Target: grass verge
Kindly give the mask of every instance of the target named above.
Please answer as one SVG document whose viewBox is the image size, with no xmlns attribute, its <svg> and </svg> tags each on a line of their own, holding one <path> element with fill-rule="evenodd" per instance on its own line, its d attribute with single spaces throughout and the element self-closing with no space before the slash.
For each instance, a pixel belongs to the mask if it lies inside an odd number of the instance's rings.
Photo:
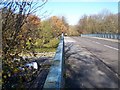
<svg viewBox="0 0 120 90">
<path fill-rule="evenodd" d="M 36 47 L 35 52 L 41 53 L 46 52 L 56 52 L 56 48 L 37 48 Z"/>
</svg>

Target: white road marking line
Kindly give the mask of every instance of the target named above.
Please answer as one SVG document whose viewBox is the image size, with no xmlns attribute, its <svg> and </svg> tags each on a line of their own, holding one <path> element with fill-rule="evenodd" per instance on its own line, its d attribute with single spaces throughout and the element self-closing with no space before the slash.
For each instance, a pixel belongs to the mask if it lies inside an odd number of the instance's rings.
<svg viewBox="0 0 120 90">
<path fill-rule="evenodd" d="M 95 42 L 95 43 L 100 44 L 99 42 Z"/>
<path fill-rule="evenodd" d="M 104 46 L 115 50 L 119 50 L 119 49 L 112 47 L 108 45 L 104 45 Z"/>
<path fill-rule="evenodd" d="M 97 44 L 102 44 L 100 43 L 95 41 L 91 41 Z"/>
<path fill-rule="evenodd" d="M 115 50 L 120 50 L 117 48 L 115 48 L 108 45 L 104 45 L 104 46 Z M 101 43 L 93 41 L 91 41 L 97 44 L 101 44 Z"/>
</svg>

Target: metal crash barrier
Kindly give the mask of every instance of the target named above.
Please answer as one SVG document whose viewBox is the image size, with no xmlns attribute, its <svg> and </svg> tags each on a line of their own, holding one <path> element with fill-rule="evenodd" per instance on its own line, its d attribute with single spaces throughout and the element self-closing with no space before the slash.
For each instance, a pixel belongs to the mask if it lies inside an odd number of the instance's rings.
<svg viewBox="0 0 120 90">
<path fill-rule="evenodd" d="M 86 36 L 95 37 L 105 38 L 114 39 L 120 39 L 120 34 L 112 34 L 105 33 L 101 34 L 81 34 L 82 37 Z"/>
<path fill-rule="evenodd" d="M 56 90 L 61 90 L 59 89 L 64 88 L 64 82 L 65 84 L 64 79 L 64 62 L 65 64 L 64 59 L 64 34 L 62 34 L 61 37 L 59 44 L 57 48 L 56 53 L 54 57 L 53 62 L 51 66 L 48 74 L 46 80 L 44 84 L 43 89 L 44 90 L 47 88 L 55 89 Z"/>
</svg>

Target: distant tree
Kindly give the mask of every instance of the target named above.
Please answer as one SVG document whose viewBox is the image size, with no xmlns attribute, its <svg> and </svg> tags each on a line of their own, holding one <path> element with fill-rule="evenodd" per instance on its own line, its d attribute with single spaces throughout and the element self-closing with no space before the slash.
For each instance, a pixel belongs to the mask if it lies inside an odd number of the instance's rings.
<svg viewBox="0 0 120 90">
<path fill-rule="evenodd" d="M 106 33 L 118 33 L 118 15 L 116 14 L 117 15 L 113 14 L 109 14 L 111 15 L 105 17 L 105 21 L 104 22 L 105 28 L 106 30 L 105 29 Z"/>
<path fill-rule="evenodd" d="M 92 15 L 88 16 L 84 15 L 79 21 L 76 27 L 77 27 L 77 29 L 80 34 L 85 33 L 117 33 L 118 31 L 118 14 L 113 14 L 107 10 L 103 10 L 103 11 L 96 15 Z"/>
<path fill-rule="evenodd" d="M 69 25 L 69 30 L 67 31 L 67 35 L 70 36 L 78 36 L 79 34 L 77 28 L 77 26 L 71 25 Z"/>
<path fill-rule="evenodd" d="M 51 20 L 51 28 L 52 26 L 54 36 L 56 37 L 60 36 L 63 31 L 64 33 L 68 30 L 68 26 L 66 22 L 65 23 L 65 19 L 62 18 L 62 19 L 56 16 L 52 16 L 54 17 L 51 17 L 50 22 Z"/>
<path fill-rule="evenodd" d="M 40 34 L 42 41 L 43 39 L 43 44 L 45 44 L 49 42 L 53 37 L 54 39 L 51 26 L 50 19 L 46 20 L 45 20 L 41 22 L 41 33 L 40 31 L 41 35 Z"/>
<path fill-rule="evenodd" d="M 64 25 L 65 29 L 66 28 L 64 32 L 64 33 L 68 33 L 67 32 L 69 29 L 69 23 L 68 25 L 67 20 L 65 16 L 62 16 L 62 21 Z"/>
<path fill-rule="evenodd" d="M 83 32 L 84 34 L 86 29 L 87 31 L 87 16 L 85 14 L 79 21 L 77 25 L 77 31 L 82 34 Z"/>
</svg>

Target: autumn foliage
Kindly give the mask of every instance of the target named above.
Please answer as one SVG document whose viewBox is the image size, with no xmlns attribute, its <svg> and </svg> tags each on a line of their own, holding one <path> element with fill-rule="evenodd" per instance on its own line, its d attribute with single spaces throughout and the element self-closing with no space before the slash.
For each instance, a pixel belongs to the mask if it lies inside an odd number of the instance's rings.
<svg viewBox="0 0 120 90">
<path fill-rule="evenodd" d="M 51 19 L 51 24 L 53 31 L 56 35 L 54 36 L 58 36 L 61 35 L 62 31 L 63 33 L 67 33 L 66 32 L 68 29 L 67 25 L 66 27 L 65 25 L 61 18 L 57 17 L 58 16 L 55 16 L 51 17 L 50 21 Z"/>
</svg>

